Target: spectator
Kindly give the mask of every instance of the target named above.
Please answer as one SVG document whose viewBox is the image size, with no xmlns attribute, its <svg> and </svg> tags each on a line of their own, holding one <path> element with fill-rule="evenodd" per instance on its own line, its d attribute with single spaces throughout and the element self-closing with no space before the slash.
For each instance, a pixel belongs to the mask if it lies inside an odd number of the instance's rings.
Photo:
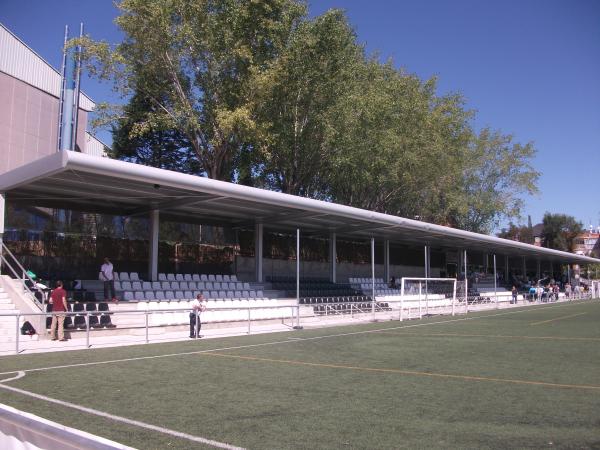
<svg viewBox="0 0 600 450">
<path fill-rule="evenodd" d="M 104 263 L 101 267 L 100 275 L 100 279 L 104 284 L 104 298 L 106 302 L 111 298 L 114 303 L 118 301 L 115 294 L 114 279 L 114 269 L 112 264 L 106 256 L 104 259 Z M 109 290 L 110 292 L 110 298 L 109 295 Z"/>
<path fill-rule="evenodd" d="M 567 299 L 570 299 L 571 297 L 571 287 L 570 283 L 566 283 L 565 286 L 565 295 Z"/>
<path fill-rule="evenodd" d="M 389 287 L 393 289 L 397 288 L 396 287 L 396 280 L 395 276 L 392 276 L 389 282 Z"/>
<path fill-rule="evenodd" d="M 66 292 L 63 288 L 63 284 L 62 281 L 56 281 L 56 289 L 52 291 L 49 302 L 52 304 L 52 320 L 50 330 L 51 340 L 55 340 L 66 341 L 64 334 L 64 326 L 65 314 L 68 309 L 67 307 Z M 58 337 L 56 335 L 58 325 Z"/>
<path fill-rule="evenodd" d="M 516 286 L 513 285 L 511 292 L 512 294 L 512 299 L 511 303 L 514 304 L 518 303 L 517 302 L 518 291 L 516 287 Z"/>
<path fill-rule="evenodd" d="M 201 338 L 200 332 L 201 328 L 201 320 L 200 313 L 206 309 L 204 298 L 202 294 L 198 294 L 196 298 L 191 302 L 192 310 L 189 315 L 190 319 L 190 338 Z"/>
</svg>

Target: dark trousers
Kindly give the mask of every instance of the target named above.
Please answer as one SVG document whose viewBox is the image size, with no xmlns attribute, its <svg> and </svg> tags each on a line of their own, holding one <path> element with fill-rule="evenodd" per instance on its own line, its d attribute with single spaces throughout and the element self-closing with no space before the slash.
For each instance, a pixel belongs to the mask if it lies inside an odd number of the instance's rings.
<svg viewBox="0 0 600 450">
<path fill-rule="evenodd" d="M 114 281 L 115 280 L 107 280 L 109 281 L 104 281 L 104 296 L 105 300 L 116 298 L 115 292 Z M 109 290 L 111 295 L 109 298 Z"/>
<path fill-rule="evenodd" d="M 200 320 L 200 316 L 195 313 L 191 312 L 189 315 L 190 319 L 190 337 L 196 337 L 200 336 L 201 324 Z M 196 324 L 197 326 L 197 331 L 196 328 Z"/>
</svg>

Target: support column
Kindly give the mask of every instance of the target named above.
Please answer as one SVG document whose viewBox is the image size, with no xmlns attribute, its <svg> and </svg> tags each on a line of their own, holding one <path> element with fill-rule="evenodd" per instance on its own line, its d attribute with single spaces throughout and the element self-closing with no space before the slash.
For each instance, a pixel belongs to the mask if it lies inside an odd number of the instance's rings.
<svg viewBox="0 0 600 450">
<path fill-rule="evenodd" d="M 256 223 L 255 226 L 255 277 L 257 282 L 263 282 L 263 235 L 264 225 L 261 223 Z"/>
<path fill-rule="evenodd" d="M 371 255 L 372 277 L 372 307 L 373 321 L 375 318 L 375 242 L 374 238 L 371 238 Z"/>
<path fill-rule="evenodd" d="M 0 256 L 2 255 L 3 251 L 3 238 L 5 226 L 5 194 L 1 193 L 3 194 L 0 194 Z M 2 265 L 0 263 L 0 275 L 1 273 L 1 269 Z"/>
<path fill-rule="evenodd" d="M 496 254 L 494 254 L 493 257 L 493 265 L 494 285 L 494 290 L 496 306 L 497 310 L 499 307 L 497 291 L 497 275 L 496 258 Z"/>
<path fill-rule="evenodd" d="M 329 239 L 329 250 L 330 272 L 330 280 L 332 283 L 336 283 L 337 277 L 337 243 L 336 232 L 331 232 Z"/>
<path fill-rule="evenodd" d="M 391 277 L 390 274 L 390 241 L 387 239 L 385 239 L 384 242 L 384 282 L 388 283 Z"/>
<path fill-rule="evenodd" d="M 537 263 L 536 271 L 537 277 L 536 282 L 541 279 L 541 262 L 538 258 Z"/>
<path fill-rule="evenodd" d="M 487 277 L 489 266 L 489 255 L 488 253 L 484 253 L 484 272 Z"/>
<path fill-rule="evenodd" d="M 508 284 L 509 282 L 509 258 L 507 254 L 505 257 L 505 284 Z"/>
<path fill-rule="evenodd" d="M 429 248 L 426 244 L 426 246 L 424 246 L 424 275 L 425 279 L 430 277 L 429 272 L 430 274 L 429 252 Z"/>
<path fill-rule="evenodd" d="M 525 256 L 523 256 L 522 261 L 522 266 L 523 276 L 526 277 L 527 277 L 526 259 Z"/>
<path fill-rule="evenodd" d="M 159 238 L 159 210 L 151 210 L 149 215 L 150 231 L 149 246 L 148 275 L 151 281 L 158 281 L 158 260 Z"/>
</svg>

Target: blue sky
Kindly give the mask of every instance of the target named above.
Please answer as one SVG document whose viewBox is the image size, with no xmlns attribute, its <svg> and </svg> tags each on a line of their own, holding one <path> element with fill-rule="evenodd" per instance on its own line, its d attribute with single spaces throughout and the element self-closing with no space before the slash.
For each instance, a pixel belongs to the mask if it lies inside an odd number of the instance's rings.
<svg viewBox="0 0 600 450">
<path fill-rule="evenodd" d="M 466 98 L 468 107 L 477 111 L 475 128 L 489 126 L 515 136 L 516 140 L 523 143 L 533 141 L 538 153 L 533 165 L 542 174 L 539 181 L 540 195 L 525 199 L 524 218 L 530 214 L 534 223 L 541 221 L 545 211 L 571 214 L 587 225 L 600 223 L 600 0 L 508 0 L 495 2 L 480 0 L 412 0 L 408 1 L 360 0 L 312 0 L 309 6 L 313 16 L 332 8 L 341 8 L 345 10 L 361 41 L 369 52 L 378 52 L 383 59 L 392 58 L 395 64 L 423 78 L 438 76 L 440 93 L 461 92 Z M 117 12 L 110 0 L 0 0 L 0 21 L 51 64 L 58 68 L 65 23 L 75 31 L 82 20 L 87 31 L 93 38 L 117 43 L 122 37 L 112 21 Z M 96 102 L 114 99 L 109 86 L 84 78 L 82 87 Z"/>
</svg>

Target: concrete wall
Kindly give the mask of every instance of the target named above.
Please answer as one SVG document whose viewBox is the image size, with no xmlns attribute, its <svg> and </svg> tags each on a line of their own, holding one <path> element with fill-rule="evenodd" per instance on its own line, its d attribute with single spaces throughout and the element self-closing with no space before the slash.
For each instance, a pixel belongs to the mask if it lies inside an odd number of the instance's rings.
<svg viewBox="0 0 600 450">
<path fill-rule="evenodd" d="M 0 72 L 0 174 L 57 151 L 57 144 L 59 99 L 28 84 L 4 73 Z M 85 152 L 85 130 L 87 122 L 87 112 L 80 109 L 79 114 L 77 144 L 81 150 Z"/>
<path fill-rule="evenodd" d="M 272 275 L 281 276 L 296 276 L 296 261 L 292 260 L 269 259 L 263 258 L 263 274 L 265 278 Z M 337 279 L 339 283 L 347 282 L 349 277 L 371 277 L 371 265 L 367 264 L 362 265 L 358 264 L 342 263 L 337 263 Z M 301 277 L 310 277 L 329 278 L 329 263 L 323 262 L 318 262 L 306 261 L 301 263 L 300 268 Z M 255 262 L 253 258 L 238 256 L 236 259 L 236 265 L 235 270 L 239 279 L 246 281 L 255 281 Z M 424 277 L 424 267 L 390 265 L 390 276 L 401 277 Z M 383 278 L 384 273 L 383 264 L 375 264 L 375 274 L 376 278 Z M 439 277 L 441 269 L 432 267 L 431 270 L 431 277 Z"/>
</svg>

